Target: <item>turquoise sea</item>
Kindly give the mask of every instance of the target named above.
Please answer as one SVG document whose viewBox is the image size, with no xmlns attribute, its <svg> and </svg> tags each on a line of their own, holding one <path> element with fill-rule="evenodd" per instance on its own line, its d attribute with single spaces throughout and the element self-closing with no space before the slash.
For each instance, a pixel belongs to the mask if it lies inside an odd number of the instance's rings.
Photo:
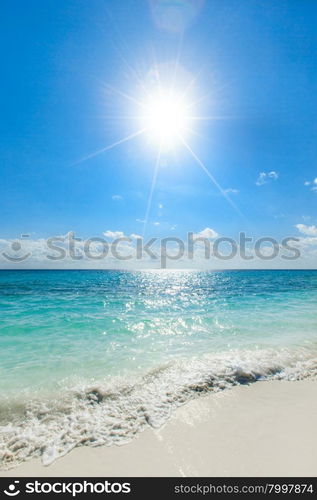
<svg viewBox="0 0 317 500">
<path fill-rule="evenodd" d="M 3 466 L 8 467 L 28 458 L 41 455 L 45 465 L 79 445 L 121 444 L 131 439 L 147 426 L 159 427 L 167 420 L 172 410 L 192 398 L 239 384 L 274 378 L 294 380 L 317 375 L 317 271 L 234 271 L 212 272 L 182 271 L 0 271 L 0 457 Z"/>
</svg>

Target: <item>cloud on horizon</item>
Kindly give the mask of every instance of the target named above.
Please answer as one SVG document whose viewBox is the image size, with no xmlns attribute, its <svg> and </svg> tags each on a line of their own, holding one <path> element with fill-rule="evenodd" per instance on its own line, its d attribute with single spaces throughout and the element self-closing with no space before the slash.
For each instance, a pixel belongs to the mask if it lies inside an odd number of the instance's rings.
<svg viewBox="0 0 317 500">
<path fill-rule="evenodd" d="M 153 260 L 147 253 L 141 261 L 136 255 L 137 239 L 143 238 L 134 232 L 127 236 L 123 230 L 108 230 L 101 233 L 108 239 L 129 238 L 130 240 L 117 242 L 116 249 L 122 257 L 116 259 L 109 250 L 104 257 L 102 256 L 105 247 L 101 238 L 93 238 L 86 240 L 76 237 L 76 249 L 71 255 L 69 239 L 76 234 L 71 231 L 65 235 L 56 237 L 54 247 L 48 245 L 48 240 L 43 238 L 11 239 L 0 239 L 0 269 L 117 269 L 160 269 L 160 237 L 150 249 L 159 257 Z M 168 269 L 195 269 L 199 270 L 228 269 L 269 269 L 290 268 L 299 269 L 316 268 L 317 256 L 317 226 L 313 225 L 297 224 L 294 226 L 302 235 L 292 242 L 292 246 L 298 248 L 301 254 L 300 258 L 295 261 L 276 259 L 264 262 L 257 259 L 251 246 L 247 249 L 247 253 L 255 258 L 249 261 L 242 260 L 238 255 L 229 261 L 220 260 L 212 256 L 209 260 L 205 258 L 204 247 L 197 242 L 193 259 L 185 255 L 178 260 L 173 260 L 173 255 L 177 255 L 179 247 L 175 241 L 171 240 L 168 244 L 167 252 L 169 256 Z M 194 238 L 207 238 L 213 246 L 219 236 L 218 231 L 209 227 L 207 227 L 194 234 Z M 8 259 L 5 255 L 18 258 L 26 254 L 30 254 L 27 260 L 21 262 Z M 272 254 L 272 247 L 263 245 L 262 253 Z M 87 258 L 87 247 L 92 257 Z M 58 258 L 63 252 L 65 257 Z M 185 248 L 187 248 L 186 240 L 184 240 Z M 19 241 L 20 249 L 16 248 Z M 226 253 L 226 249 L 222 250 Z"/>
<path fill-rule="evenodd" d="M 314 225 L 308 226 L 304 224 L 298 224 L 294 226 L 303 234 L 309 236 L 317 236 L 317 227 Z"/>
<path fill-rule="evenodd" d="M 215 239 L 219 237 L 219 234 L 214 230 L 210 228 L 207 227 L 201 231 L 197 233 L 194 233 L 194 237 L 197 238 Z"/>
</svg>

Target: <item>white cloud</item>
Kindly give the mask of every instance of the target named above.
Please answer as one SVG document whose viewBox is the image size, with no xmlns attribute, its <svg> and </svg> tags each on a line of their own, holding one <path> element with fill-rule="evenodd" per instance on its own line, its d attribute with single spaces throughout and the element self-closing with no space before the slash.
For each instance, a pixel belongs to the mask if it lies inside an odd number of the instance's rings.
<svg viewBox="0 0 317 500">
<path fill-rule="evenodd" d="M 298 224 L 294 226 L 302 233 L 308 236 L 317 236 L 317 227 L 314 225 L 308 226 L 304 224 Z"/>
<path fill-rule="evenodd" d="M 302 218 L 305 222 L 309 222 L 311 220 L 311 216 L 303 215 L 302 214 Z"/>
<path fill-rule="evenodd" d="M 124 232 L 120 231 L 114 231 L 108 230 L 103 233 L 105 237 L 112 239 L 115 239 L 125 237 Z"/>
<path fill-rule="evenodd" d="M 109 230 L 103 233 L 103 235 L 107 238 L 113 239 L 124 238 L 129 238 L 133 240 L 139 239 L 141 238 L 142 240 L 142 236 L 135 233 L 131 233 L 129 236 L 127 235 L 122 231 L 113 231 Z"/>
<path fill-rule="evenodd" d="M 278 179 L 279 175 L 277 172 L 273 171 L 272 171 L 268 173 L 268 177 L 273 179 L 276 180 Z"/>
<path fill-rule="evenodd" d="M 224 190 L 224 193 L 229 194 L 238 194 L 239 192 L 239 190 L 232 188 L 228 188 Z"/>
<path fill-rule="evenodd" d="M 123 196 L 118 194 L 116 194 L 112 196 L 112 200 L 117 201 L 121 201 L 123 200 Z"/>
<path fill-rule="evenodd" d="M 160 224 L 160 222 L 154 222 L 154 226 L 159 226 Z"/>
<path fill-rule="evenodd" d="M 127 269 L 144 269 L 159 268 L 162 253 L 159 240 L 151 247 L 159 259 L 153 260 L 146 253 L 140 261 L 136 255 L 136 241 L 140 236 L 134 233 L 130 234 L 131 241 L 123 241 L 117 245 L 116 251 L 126 259 L 120 261 L 110 251 L 100 260 L 95 260 L 87 255 L 86 240 L 76 241 L 76 255 L 83 257 L 79 260 L 74 259 L 69 253 L 69 239 L 75 234 L 71 231 L 54 242 L 54 247 L 48 246 L 48 242 L 43 238 L 34 239 L 30 238 L 10 239 L 0 239 L 0 269 L 16 268 L 45 269 L 116 269 L 120 268 Z M 246 262 L 238 256 L 230 261 L 220 261 L 214 258 L 206 260 L 204 244 L 197 242 L 195 248 L 194 259 L 187 259 L 186 255 L 177 261 L 168 260 L 168 267 L 173 268 L 221 269 L 228 268 L 290 268 L 309 268 L 316 269 L 317 255 L 317 227 L 313 225 L 299 224 L 295 226 L 301 233 L 290 245 L 300 250 L 300 258 L 292 262 L 278 258 L 271 261 L 261 261 L 257 258 Z M 193 236 L 197 238 L 202 237 L 212 240 L 211 247 L 218 234 L 215 230 L 207 227 Z M 104 251 L 102 241 L 90 241 L 89 248 L 90 254 L 95 256 L 102 255 Z M 127 236 L 123 231 L 109 231 L 103 233 L 108 237 L 114 238 Z M 168 250 L 168 255 L 177 255 L 178 247 L 171 244 Z M 262 245 L 261 252 L 269 256 L 272 252 L 272 247 Z M 255 256 L 251 245 L 246 252 L 251 256 Z M 24 255 L 28 257 L 24 260 L 15 262 L 14 259 L 18 259 Z M 64 249 L 64 256 L 55 260 L 59 256 Z M 16 242 L 21 243 L 21 247 L 17 248 Z"/>
<path fill-rule="evenodd" d="M 310 188 L 311 191 L 317 192 L 317 176 L 314 180 L 310 181 L 306 181 L 305 180 L 304 185 L 308 187 L 308 186 L 312 186 Z"/>
<path fill-rule="evenodd" d="M 278 219 L 285 218 L 285 214 L 284 213 L 280 213 L 273 216 L 275 217 L 273 218 Z"/>
<path fill-rule="evenodd" d="M 194 236 L 196 238 L 203 238 L 212 239 L 216 239 L 219 235 L 216 231 L 212 229 L 207 227 L 198 233 L 195 233 Z"/>
<path fill-rule="evenodd" d="M 267 183 L 271 180 L 276 180 L 279 178 L 279 174 L 275 171 L 271 171 L 269 172 L 262 172 L 260 173 L 256 182 L 257 187 L 258 186 L 261 186 Z"/>
</svg>

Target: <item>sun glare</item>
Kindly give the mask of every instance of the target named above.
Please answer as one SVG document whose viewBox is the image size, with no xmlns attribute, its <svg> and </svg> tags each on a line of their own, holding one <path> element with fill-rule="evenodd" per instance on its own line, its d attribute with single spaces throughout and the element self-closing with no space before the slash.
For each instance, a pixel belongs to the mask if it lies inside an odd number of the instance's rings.
<svg viewBox="0 0 317 500">
<path fill-rule="evenodd" d="M 164 93 L 160 92 L 155 96 L 151 96 L 145 104 L 146 113 L 142 117 L 143 126 L 152 139 L 158 143 L 163 147 L 172 147 L 178 141 L 180 136 L 183 136 L 188 125 L 189 118 L 186 112 L 186 105 L 183 99 L 176 95 L 174 95 L 169 92 Z"/>
<path fill-rule="evenodd" d="M 122 145 L 138 137 L 147 136 L 155 151 L 152 182 L 150 188 L 144 220 L 143 236 L 146 231 L 146 226 L 150 216 L 153 196 L 156 186 L 163 154 L 174 152 L 179 148 L 186 150 L 202 171 L 207 175 L 209 179 L 236 212 L 242 215 L 240 211 L 228 194 L 219 184 L 212 173 L 191 146 L 194 135 L 202 137 L 197 129 L 202 123 L 227 118 L 217 114 L 201 114 L 203 102 L 204 111 L 208 110 L 210 91 L 205 94 L 197 94 L 196 86 L 198 75 L 194 76 L 188 73 L 179 63 L 179 54 L 177 59 L 172 63 L 153 65 L 143 78 L 125 61 L 130 72 L 137 85 L 133 88 L 138 92 L 133 92 L 106 85 L 107 95 L 112 97 L 117 96 L 124 112 L 106 118 L 116 120 L 122 120 L 125 125 L 129 125 L 130 133 L 119 138 L 113 142 L 79 160 L 76 164 L 94 157 L 100 154 Z"/>
</svg>

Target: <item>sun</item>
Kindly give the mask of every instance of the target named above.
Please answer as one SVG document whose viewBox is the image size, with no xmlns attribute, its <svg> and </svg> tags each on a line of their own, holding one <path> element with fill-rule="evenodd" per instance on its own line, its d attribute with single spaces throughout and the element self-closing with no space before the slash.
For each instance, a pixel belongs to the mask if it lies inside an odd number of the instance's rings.
<svg viewBox="0 0 317 500">
<path fill-rule="evenodd" d="M 152 140 L 157 143 L 163 148 L 173 147 L 186 132 L 190 119 L 187 112 L 188 107 L 181 95 L 167 91 L 163 92 L 159 91 L 156 95 L 152 95 L 147 98 L 144 104 L 144 113 L 141 117 L 142 125 Z"/>
<path fill-rule="evenodd" d="M 115 141 L 73 163 L 78 164 L 135 139 L 145 137 L 152 143 L 155 154 L 152 179 L 143 224 L 143 237 L 150 215 L 153 196 L 156 186 L 163 155 L 169 160 L 174 158 L 179 148 L 186 151 L 236 212 L 243 216 L 238 208 L 218 182 L 212 173 L 191 146 L 194 137 L 205 138 L 196 130 L 202 123 L 229 118 L 215 113 L 215 109 L 209 109 L 208 101 L 211 93 L 210 89 L 206 94 L 197 93 L 196 87 L 198 76 L 189 74 L 179 63 L 179 56 L 173 64 L 155 65 L 142 78 L 135 69 L 125 62 L 134 81 L 134 93 L 126 89 L 121 89 L 104 84 L 107 95 L 116 104 L 115 96 L 120 98 L 118 102 L 122 107 L 123 113 L 107 116 L 107 119 L 112 119 L 114 124 L 120 119 L 125 126 L 129 124 L 130 134 L 121 136 Z M 217 106 L 215 98 L 213 106 Z"/>
</svg>

